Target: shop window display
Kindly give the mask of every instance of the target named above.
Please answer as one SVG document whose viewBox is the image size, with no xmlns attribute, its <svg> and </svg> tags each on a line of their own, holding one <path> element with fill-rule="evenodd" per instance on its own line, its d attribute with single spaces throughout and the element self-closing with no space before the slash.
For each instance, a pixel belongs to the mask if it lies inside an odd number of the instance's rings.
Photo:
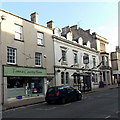
<svg viewBox="0 0 120 120">
<path fill-rule="evenodd" d="M 32 77 L 34 78 L 28 77 L 8 77 L 7 80 L 7 86 L 8 98 L 11 98 L 16 97 L 22 95 L 20 96 L 25 96 L 27 97 L 30 96 L 28 97 L 37 96 L 41 94 L 44 94 L 44 78 L 40 78 Z"/>
<path fill-rule="evenodd" d="M 24 83 L 24 80 L 20 77 L 8 77 L 7 84 L 7 88 L 19 88 L 23 87 Z"/>
<path fill-rule="evenodd" d="M 7 80 L 7 92 L 8 98 L 13 98 L 19 96 L 25 96 L 25 92 L 24 89 L 25 83 L 23 78 L 21 77 L 8 77 Z"/>
<path fill-rule="evenodd" d="M 32 87 L 32 94 L 38 94 L 43 93 L 43 83 L 44 85 L 43 80 L 42 78 L 32 78 L 31 89 Z"/>
</svg>

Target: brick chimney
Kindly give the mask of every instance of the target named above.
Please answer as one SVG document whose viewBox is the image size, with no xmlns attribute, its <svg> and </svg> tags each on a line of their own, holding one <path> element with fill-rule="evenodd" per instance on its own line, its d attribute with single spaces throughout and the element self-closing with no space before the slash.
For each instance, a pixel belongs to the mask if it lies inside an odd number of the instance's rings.
<svg viewBox="0 0 120 120">
<path fill-rule="evenodd" d="M 38 23 L 38 14 L 39 13 L 35 12 L 30 15 L 31 17 L 31 21 L 35 23 Z"/>
<path fill-rule="evenodd" d="M 54 23 L 51 19 L 51 21 L 47 22 L 47 27 L 53 29 L 54 27 Z"/>
</svg>

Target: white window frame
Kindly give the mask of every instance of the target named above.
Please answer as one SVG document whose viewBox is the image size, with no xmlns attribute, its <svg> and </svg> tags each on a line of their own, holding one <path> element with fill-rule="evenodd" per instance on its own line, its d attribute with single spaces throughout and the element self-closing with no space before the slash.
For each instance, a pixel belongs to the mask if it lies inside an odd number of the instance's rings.
<svg viewBox="0 0 120 120">
<path fill-rule="evenodd" d="M 93 63 L 93 67 L 96 67 L 96 56 L 92 56 Z M 95 60 L 95 61 L 94 62 L 94 60 Z"/>
<path fill-rule="evenodd" d="M 61 53 L 62 51 L 62 62 L 67 62 L 66 50 L 64 50 L 62 49 Z M 65 53 L 63 57 L 63 51 Z"/>
<path fill-rule="evenodd" d="M 37 31 L 37 44 L 40 45 L 44 45 L 44 33 Z"/>
<path fill-rule="evenodd" d="M 23 26 L 16 24 L 15 25 L 15 40 L 23 41 Z"/>
<path fill-rule="evenodd" d="M 77 65 L 78 63 L 78 55 L 75 51 L 73 54 L 74 54 L 74 65 Z M 76 58 L 76 62 L 75 60 Z"/>
<path fill-rule="evenodd" d="M 42 53 L 36 52 L 35 51 L 35 62 L 35 66 L 42 67 Z M 40 55 L 38 56 L 36 56 L 36 55 Z"/>
<path fill-rule="evenodd" d="M 87 64 L 88 66 L 89 62 L 90 62 L 89 54 L 86 53 L 85 52 L 83 57 L 83 64 Z M 88 57 L 88 59 L 86 60 L 85 57 Z M 86 62 L 87 61 L 87 62 Z"/>
<path fill-rule="evenodd" d="M 16 52 L 17 54 L 16 50 L 17 52 L 16 48 L 7 47 L 7 63 L 10 64 L 16 64 Z M 15 62 L 12 62 L 13 61 Z"/>
</svg>

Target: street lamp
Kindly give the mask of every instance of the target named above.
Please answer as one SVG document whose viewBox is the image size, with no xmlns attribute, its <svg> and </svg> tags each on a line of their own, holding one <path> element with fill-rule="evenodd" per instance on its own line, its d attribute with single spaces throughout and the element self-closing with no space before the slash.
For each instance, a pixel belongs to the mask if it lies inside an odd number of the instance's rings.
<svg viewBox="0 0 120 120">
<path fill-rule="evenodd" d="M 6 20 L 6 16 L 2 15 L 1 17 L 0 15 L 0 104 L 1 106 L 4 101 L 3 100 L 3 93 L 4 95 L 3 91 L 2 87 L 3 89 L 3 75 L 2 62 L 2 51 L 1 53 L 2 49 L 2 42 L 1 38 L 2 40 L 1 34 L 2 36 L 1 29 L 1 25 L 3 20 Z"/>
</svg>

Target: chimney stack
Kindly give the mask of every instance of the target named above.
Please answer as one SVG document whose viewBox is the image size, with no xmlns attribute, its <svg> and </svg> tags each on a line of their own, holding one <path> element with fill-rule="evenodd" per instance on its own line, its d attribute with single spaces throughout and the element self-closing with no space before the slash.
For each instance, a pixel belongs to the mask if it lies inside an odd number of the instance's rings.
<svg viewBox="0 0 120 120">
<path fill-rule="evenodd" d="M 79 29 L 79 26 L 78 25 L 74 25 L 70 27 L 72 31 Z"/>
<path fill-rule="evenodd" d="M 38 23 L 38 14 L 39 13 L 35 12 L 30 15 L 31 17 L 31 21 L 35 23 Z"/>
<path fill-rule="evenodd" d="M 89 29 L 87 30 L 85 31 L 90 34 L 90 29 Z"/>
<path fill-rule="evenodd" d="M 47 22 L 47 27 L 53 29 L 54 27 L 54 23 L 51 19 L 51 21 Z"/>
</svg>

